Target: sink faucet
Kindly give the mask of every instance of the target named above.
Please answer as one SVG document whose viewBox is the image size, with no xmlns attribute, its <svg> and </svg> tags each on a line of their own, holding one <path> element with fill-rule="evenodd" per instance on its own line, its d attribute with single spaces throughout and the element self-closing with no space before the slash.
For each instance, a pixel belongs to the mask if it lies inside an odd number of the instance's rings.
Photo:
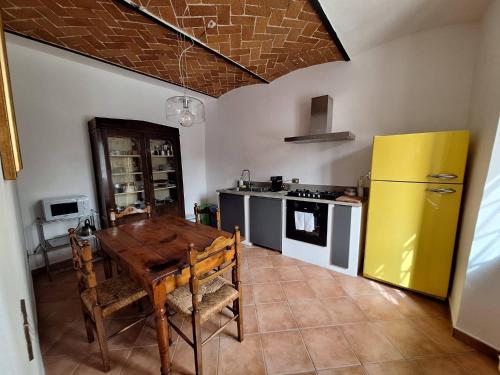
<svg viewBox="0 0 500 375">
<path fill-rule="evenodd" d="M 248 187 L 250 191 L 252 190 L 251 185 L 251 179 L 250 170 L 248 169 L 244 169 L 241 174 L 240 179 L 244 181 L 245 181 L 244 177 L 246 172 L 247 176 L 248 174 Z"/>
</svg>

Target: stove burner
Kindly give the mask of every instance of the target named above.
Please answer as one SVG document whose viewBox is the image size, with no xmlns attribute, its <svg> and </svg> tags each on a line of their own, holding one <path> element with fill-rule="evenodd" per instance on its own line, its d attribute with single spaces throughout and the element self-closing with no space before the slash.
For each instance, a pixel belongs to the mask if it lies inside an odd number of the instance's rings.
<svg viewBox="0 0 500 375">
<path fill-rule="evenodd" d="M 343 193 L 339 192 L 323 191 L 319 191 L 311 192 L 310 190 L 302 189 L 295 189 L 297 190 L 287 192 L 287 196 L 316 199 L 329 200 L 335 200 L 339 197 L 343 195 Z"/>
</svg>

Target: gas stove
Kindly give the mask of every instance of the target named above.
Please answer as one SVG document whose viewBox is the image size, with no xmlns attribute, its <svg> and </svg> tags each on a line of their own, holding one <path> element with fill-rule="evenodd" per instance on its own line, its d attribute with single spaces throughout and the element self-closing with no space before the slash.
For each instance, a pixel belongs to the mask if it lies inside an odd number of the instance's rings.
<svg viewBox="0 0 500 375">
<path fill-rule="evenodd" d="M 339 197 L 343 195 L 343 193 L 342 192 L 320 191 L 313 191 L 302 189 L 295 189 L 297 190 L 290 191 L 285 195 L 289 196 L 314 199 L 327 200 L 335 200 Z"/>
</svg>

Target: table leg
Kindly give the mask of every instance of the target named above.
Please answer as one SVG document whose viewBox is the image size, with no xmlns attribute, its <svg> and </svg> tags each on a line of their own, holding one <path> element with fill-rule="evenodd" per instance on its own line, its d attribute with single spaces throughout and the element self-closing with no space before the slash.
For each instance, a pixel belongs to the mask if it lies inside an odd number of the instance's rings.
<svg viewBox="0 0 500 375">
<path fill-rule="evenodd" d="M 111 259 L 107 254 L 103 254 L 103 266 L 104 270 L 105 278 L 108 279 L 112 277 L 112 264 Z"/>
<path fill-rule="evenodd" d="M 166 301 L 166 291 L 164 283 L 161 283 L 155 287 L 153 293 L 156 329 L 161 365 L 161 374 L 166 375 L 170 373 L 171 368 L 169 352 L 169 339 L 168 324 L 165 305 Z"/>
</svg>

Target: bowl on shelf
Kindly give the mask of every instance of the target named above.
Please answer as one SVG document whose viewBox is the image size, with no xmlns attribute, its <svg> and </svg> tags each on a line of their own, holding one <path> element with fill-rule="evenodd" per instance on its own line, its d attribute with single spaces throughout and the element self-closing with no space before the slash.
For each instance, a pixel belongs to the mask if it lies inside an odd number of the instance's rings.
<svg viewBox="0 0 500 375">
<path fill-rule="evenodd" d="M 123 193 L 125 190 L 123 184 L 116 183 L 115 185 L 114 183 L 114 189 L 115 193 Z"/>
</svg>

